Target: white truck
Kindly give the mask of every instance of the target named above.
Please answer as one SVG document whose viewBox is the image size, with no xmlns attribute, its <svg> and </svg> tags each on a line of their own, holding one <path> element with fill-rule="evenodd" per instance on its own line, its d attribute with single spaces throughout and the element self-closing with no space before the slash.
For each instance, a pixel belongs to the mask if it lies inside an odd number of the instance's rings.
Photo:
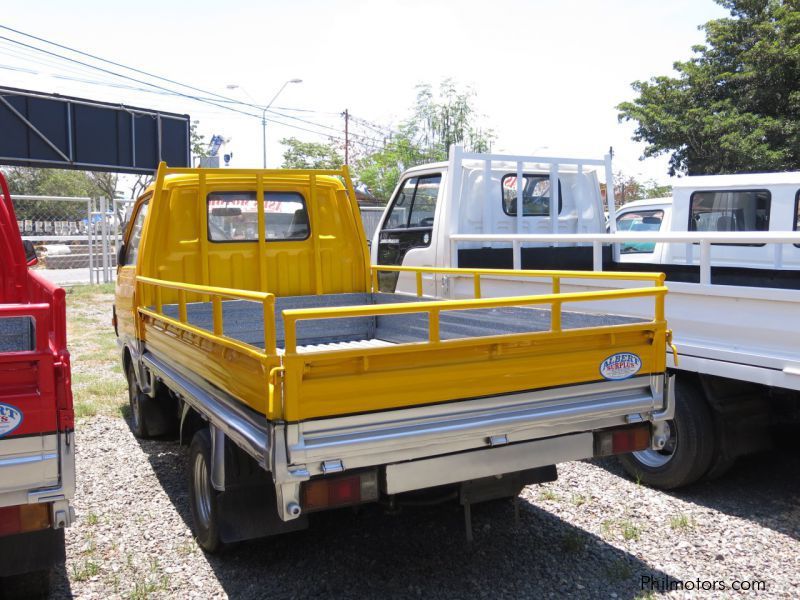
<svg viewBox="0 0 800 600">
<path fill-rule="evenodd" d="M 470 154 L 455 146 L 447 162 L 419 166 L 404 172 L 371 242 L 373 264 L 486 269 L 479 288 L 484 296 L 543 292 L 535 282 L 490 273 L 492 269 L 562 269 L 592 271 L 662 271 L 670 291 L 666 312 L 680 356 L 668 355 L 668 365 L 676 377 L 676 415 L 670 423 L 670 437 L 664 449 L 636 452 L 621 459 L 627 471 L 646 483 L 661 488 L 674 488 L 723 473 L 738 456 L 768 448 L 784 427 L 800 421 L 800 173 L 684 177 L 674 187 L 672 198 L 626 204 L 616 213 L 612 189 L 604 203 L 597 172 L 604 169 L 606 182 L 612 179 L 611 156 L 598 159 Z M 457 299 L 473 294 L 473 281 L 445 273 L 422 278 L 425 295 Z M 608 301 L 595 303 L 596 312 L 634 315 L 639 308 Z M 577 277 L 560 280 L 560 291 L 588 291 L 596 288 L 593 281 Z M 410 275 L 382 281 L 384 288 L 413 291 L 416 283 Z M 551 190 L 558 188 L 558 202 L 551 202 Z"/>
</svg>

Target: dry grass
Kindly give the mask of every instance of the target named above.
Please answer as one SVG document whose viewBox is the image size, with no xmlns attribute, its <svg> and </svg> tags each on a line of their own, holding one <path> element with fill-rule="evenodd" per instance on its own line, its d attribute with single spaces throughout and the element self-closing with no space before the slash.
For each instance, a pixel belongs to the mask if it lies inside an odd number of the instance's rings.
<svg viewBox="0 0 800 600">
<path fill-rule="evenodd" d="M 72 386 L 76 418 L 84 418 L 99 414 L 115 416 L 123 415 L 127 409 L 127 388 L 120 364 L 115 336 L 112 325 L 113 283 L 93 286 L 76 286 L 67 290 L 67 333 L 72 365 Z"/>
</svg>

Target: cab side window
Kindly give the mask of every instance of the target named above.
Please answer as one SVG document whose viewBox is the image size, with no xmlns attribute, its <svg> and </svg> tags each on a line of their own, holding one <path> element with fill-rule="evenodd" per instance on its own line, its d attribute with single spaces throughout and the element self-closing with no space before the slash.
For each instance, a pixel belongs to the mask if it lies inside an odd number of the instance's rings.
<svg viewBox="0 0 800 600">
<path fill-rule="evenodd" d="M 410 178 L 404 181 L 388 215 L 384 222 L 383 229 L 402 229 L 432 227 L 439 190 L 441 183 L 441 174 Z"/>
<path fill-rule="evenodd" d="M 794 231 L 800 231 L 800 190 L 798 190 L 795 200 L 795 218 Z M 800 244 L 795 244 L 796 247 L 800 248 Z"/>
<path fill-rule="evenodd" d="M 148 199 L 141 204 L 135 217 L 133 223 L 130 236 L 126 245 L 123 259 L 120 266 L 129 265 L 135 265 L 138 257 L 138 252 L 142 234 L 143 227 L 149 203 Z"/>
</svg>

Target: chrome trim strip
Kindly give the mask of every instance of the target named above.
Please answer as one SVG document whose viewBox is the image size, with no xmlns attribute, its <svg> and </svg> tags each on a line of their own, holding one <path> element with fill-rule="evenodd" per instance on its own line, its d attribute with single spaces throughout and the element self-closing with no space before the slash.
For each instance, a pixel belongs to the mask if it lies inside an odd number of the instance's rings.
<svg viewBox="0 0 800 600">
<path fill-rule="evenodd" d="M 167 362 L 157 356 L 150 350 L 146 350 L 141 357 L 142 364 L 161 379 L 174 392 L 182 396 L 184 400 L 257 461 L 264 470 L 270 471 L 271 438 L 270 427 L 265 417 L 246 408 L 231 396 L 213 386 L 199 377 Z"/>
<path fill-rule="evenodd" d="M 48 453 L 35 456 L 15 457 L 0 459 L 0 468 L 14 466 L 50 461 L 58 458 L 58 453 Z"/>
</svg>

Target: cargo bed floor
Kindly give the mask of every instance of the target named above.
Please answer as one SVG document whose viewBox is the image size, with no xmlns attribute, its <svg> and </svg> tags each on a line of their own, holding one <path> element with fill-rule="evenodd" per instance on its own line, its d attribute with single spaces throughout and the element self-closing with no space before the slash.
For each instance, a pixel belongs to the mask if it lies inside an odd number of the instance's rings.
<svg viewBox="0 0 800 600">
<path fill-rule="evenodd" d="M 428 340 L 428 314 L 422 312 L 413 314 L 306 320 L 297 322 L 297 352 L 309 352 L 338 349 L 371 348 Z M 550 330 L 550 308 L 532 307 L 504 307 L 464 310 L 442 311 L 440 315 L 440 336 L 442 340 L 544 331 Z M 350 293 L 313 296 L 276 297 L 276 343 L 279 350 L 284 347 L 285 341 L 282 310 L 305 308 L 320 308 L 414 302 L 431 300 L 402 294 L 367 294 Z M 224 335 L 263 349 L 262 306 L 255 302 L 234 300 L 223 302 Z M 647 319 L 569 311 L 562 311 L 562 329 L 571 329 L 643 322 Z M 187 319 L 190 324 L 208 330 L 213 330 L 212 307 L 210 302 L 187 303 Z M 177 318 L 178 310 L 176 304 L 164 304 L 163 309 L 167 316 Z"/>
</svg>

